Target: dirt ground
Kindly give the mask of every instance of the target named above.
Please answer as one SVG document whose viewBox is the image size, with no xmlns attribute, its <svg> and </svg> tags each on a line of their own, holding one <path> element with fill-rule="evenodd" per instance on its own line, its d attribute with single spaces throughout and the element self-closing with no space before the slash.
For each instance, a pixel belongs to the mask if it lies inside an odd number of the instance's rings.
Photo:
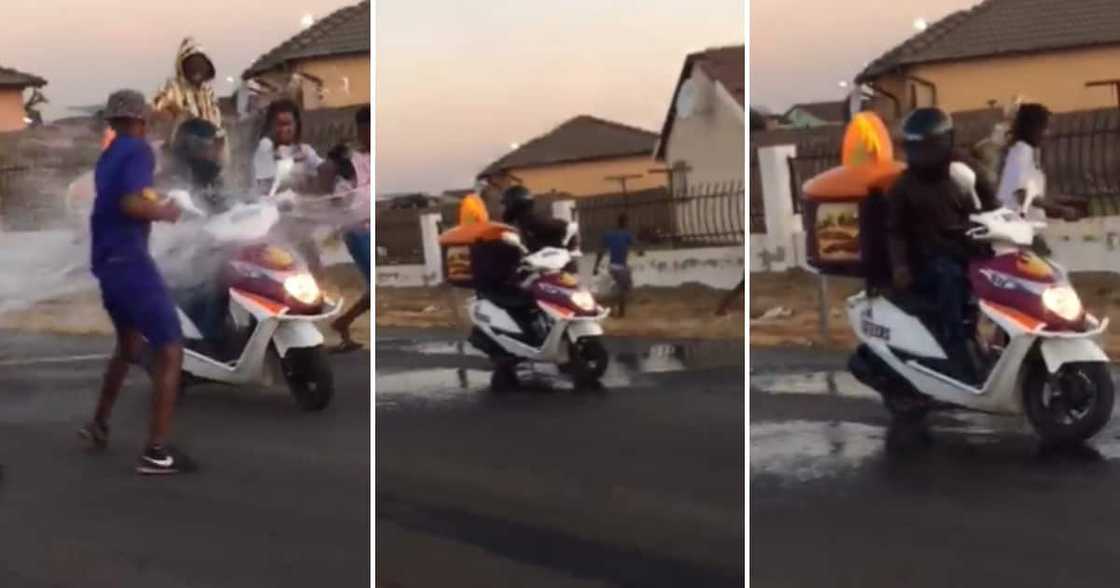
<svg viewBox="0 0 1120 588">
<path fill-rule="evenodd" d="M 714 312 L 727 292 L 696 285 L 689 285 L 676 288 L 638 288 L 632 292 L 625 319 L 608 318 L 604 326 L 607 333 L 613 336 L 685 339 L 742 339 L 744 335 L 744 305 L 741 297 L 728 316 L 717 317 Z M 466 323 L 461 311 L 471 293 L 467 290 L 445 287 L 426 288 L 378 288 L 376 292 L 377 324 L 384 327 L 454 328 L 466 330 Z"/>
<path fill-rule="evenodd" d="M 46 301 L 28 310 L 0 314 L 0 329 L 4 329 L 76 335 L 108 335 L 113 333 L 111 324 L 102 308 L 99 292 L 93 291 L 78 295 Z M 347 308 L 365 292 L 365 284 L 360 274 L 351 266 L 335 266 L 327 269 L 322 289 L 333 298 L 343 295 Z M 369 314 L 361 316 L 352 326 L 353 338 L 368 348 L 371 330 Z M 325 324 L 319 324 L 330 346 L 338 342 L 338 336 Z"/>
<path fill-rule="evenodd" d="M 829 316 L 827 337 L 821 334 L 819 315 L 819 284 L 817 276 L 801 271 L 793 271 L 785 273 L 762 273 L 750 274 L 750 346 L 799 346 L 848 349 L 854 348 L 855 338 L 848 325 L 844 305 L 846 298 L 862 289 L 862 283 L 857 280 L 830 277 L 827 281 Z M 1073 281 L 1087 310 L 1098 317 L 1111 317 L 1114 322 L 1120 320 L 1120 276 L 1106 273 L 1081 273 L 1073 275 Z M 1120 323 L 1116 323 L 1103 338 L 1106 350 L 1112 358 L 1120 356 Z M 781 315 L 773 318 L 762 318 L 768 312 Z M 778 312 L 779 308 L 789 312 Z"/>
</svg>

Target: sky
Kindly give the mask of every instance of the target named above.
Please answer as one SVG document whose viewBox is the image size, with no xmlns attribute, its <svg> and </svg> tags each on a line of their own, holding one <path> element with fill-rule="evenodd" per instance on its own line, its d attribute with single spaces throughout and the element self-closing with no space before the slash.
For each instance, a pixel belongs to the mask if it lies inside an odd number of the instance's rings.
<svg viewBox="0 0 1120 588">
<path fill-rule="evenodd" d="M 52 103 L 42 110 L 48 120 L 73 114 L 68 107 L 102 104 L 110 92 L 121 87 L 131 87 L 151 96 L 173 73 L 175 55 L 183 36 L 194 36 L 207 51 L 219 72 L 214 84 L 219 95 L 229 95 L 235 87 L 225 80 L 229 75 L 237 79 L 255 59 L 301 30 L 301 21 L 306 14 L 321 18 L 358 0 L 269 0 L 265 2 L 241 0 L 142 1 L 136 0 L 40 0 L 36 2 L 5 2 L 3 34 L 0 38 L 0 65 L 41 76 L 49 81 L 43 92 Z"/>
<path fill-rule="evenodd" d="M 750 0 L 750 104 L 764 106 L 776 113 L 782 113 L 795 103 L 843 99 L 845 91 L 838 86 L 841 81 L 850 81 L 870 62 L 916 33 L 915 21 L 921 19 L 931 23 L 952 12 L 979 4 L 979 0 L 879 0 L 841 3 L 834 0 Z"/>
<path fill-rule="evenodd" d="M 742 0 L 568 0 L 553 2 L 514 0 L 385 0 L 375 3 L 376 132 L 377 192 L 386 193 L 470 188 L 478 171 L 510 150 L 510 146 L 543 134 L 571 117 L 588 114 L 655 131 L 661 128 L 686 54 L 706 48 L 744 44 L 744 4 Z"/>
</svg>

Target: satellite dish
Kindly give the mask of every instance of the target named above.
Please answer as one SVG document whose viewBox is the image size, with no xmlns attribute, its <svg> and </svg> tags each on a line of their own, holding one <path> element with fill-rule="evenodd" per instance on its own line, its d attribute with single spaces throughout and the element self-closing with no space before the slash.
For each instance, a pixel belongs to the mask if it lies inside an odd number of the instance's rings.
<svg viewBox="0 0 1120 588">
<path fill-rule="evenodd" d="M 708 85 L 694 75 L 683 83 L 677 97 L 676 110 L 678 118 L 685 118 L 706 113 L 710 109 Z"/>
<path fill-rule="evenodd" d="M 692 78 L 690 78 L 683 83 L 677 98 L 676 110 L 678 118 L 688 118 L 695 113 L 697 104 L 696 88 Z"/>
</svg>

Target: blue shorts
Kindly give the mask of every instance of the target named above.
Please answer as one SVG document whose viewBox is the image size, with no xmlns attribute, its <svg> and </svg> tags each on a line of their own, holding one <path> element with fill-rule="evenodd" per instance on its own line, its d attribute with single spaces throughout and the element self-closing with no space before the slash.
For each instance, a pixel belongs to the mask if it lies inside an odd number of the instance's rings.
<svg viewBox="0 0 1120 588">
<path fill-rule="evenodd" d="M 371 246 L 370 240 L 371 234 L 369 228 L 350 231 L 345 234 L 344 239 L 347 248 L 352 258 L 365 278 L 367 285 L 367 289 L 370 285 L 370 268 L 371 262 L 370 258 Z"/>
<path fill-rule="evenodd" d="M 102 291 L 103 305 L 110 317 L 118 334 L 130 330 L 139 331 L 152 347 L 156 349 L 181 342 L 183 338 L 176 306 L 163 280 L 155 268 L 143 265 L 123 264 L 117 267 L 109 266 L 96 274 Z"/>
</svg>

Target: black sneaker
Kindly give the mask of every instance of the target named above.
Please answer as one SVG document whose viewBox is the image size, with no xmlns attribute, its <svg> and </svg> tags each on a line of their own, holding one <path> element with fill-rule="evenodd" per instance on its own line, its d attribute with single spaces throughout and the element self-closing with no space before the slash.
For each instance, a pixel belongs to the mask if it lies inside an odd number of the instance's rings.
<svg viewBox="0 0 1120 588">
<path fill-rule="evenodd" d="M 109 438 L 109 429 L 107 425 L 103 425 L 93 421 L 79 429 L 78 435 L 90 443 L 92 449 L 102 450 L 107 447 Z"/>
<path fill-rule="evenodd" d="M 139 458 L 136 467 L 137 473 L 143 475 L 168 475 L 193 471 L 194 466 L 190 459 L 181 453 L 171 451 L 168 447 L 158 446 L 151 446 Z"/>
</svg>

